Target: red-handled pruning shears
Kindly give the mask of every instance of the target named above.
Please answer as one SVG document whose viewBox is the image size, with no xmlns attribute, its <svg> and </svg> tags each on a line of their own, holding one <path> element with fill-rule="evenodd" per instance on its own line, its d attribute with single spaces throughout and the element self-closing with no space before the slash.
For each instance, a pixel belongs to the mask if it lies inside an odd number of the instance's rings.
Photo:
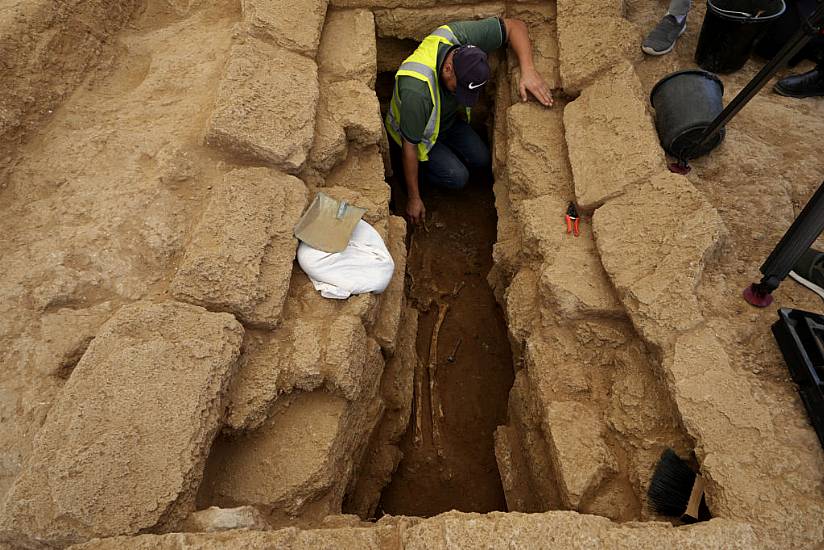
<svg viewBox="0 0 824 550">
<path fill-rule="evenodd" d="M 573 233 L 575 237 L 579 237 L 579 216 L 576 208 L 574 203 L 570 202 L 566 212 L 566 216 L 565 216 L 567 228 L 567 234 Z"/>
</svg>

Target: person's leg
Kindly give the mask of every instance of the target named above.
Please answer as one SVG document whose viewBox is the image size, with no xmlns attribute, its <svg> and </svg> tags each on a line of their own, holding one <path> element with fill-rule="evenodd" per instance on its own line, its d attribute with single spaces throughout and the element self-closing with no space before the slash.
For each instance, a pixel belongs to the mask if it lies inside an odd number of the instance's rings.
<svg viewBox="0 0 824 550">
<path fill-rule="evenodd" d="M 802 74 L 792 75 L 779 80 L 774 87 L 774 91 L 779 94 L 784 96 L 797 98 L 818 97 L 824 96 L 824 62 L 819 61 L 815 68 Z"/>
<path fill-rule="evenodd" d="M 429 184 L 453 190 L 463 189 L 469 178 L 469 170 L 448 146 L 439 140 L 429 153 L 429 161 L 419 163 L 419 172 L 421 180 Z"/>
<path fill-rule="evenodd" d="M 676 40 L 686 31 L 686 18 L 691 6 L 691 0 L 671 0 L 667 14 L 662 18 L 656 26 L 647 36 L 642 44 L 642 51 L 649 55 L 662 55 L 671 51 L 674 47 Z"/>
<path fill-rule="evenodd" d="M 691 0 L 671 0 L 667 14 L 675 16 L 679 23 L 684 21 L 691 7 Z"/>
<path fill-rule="evenodd" d="M 461 159 L 463 163 L 469 170 L 478 172 L 491 170 L 491 154 L 488 147 L 468 123 L 462 120 L 456 120 L 452 126 L 440 136 L 438 142 L 445 145 Z"/>
</svg>

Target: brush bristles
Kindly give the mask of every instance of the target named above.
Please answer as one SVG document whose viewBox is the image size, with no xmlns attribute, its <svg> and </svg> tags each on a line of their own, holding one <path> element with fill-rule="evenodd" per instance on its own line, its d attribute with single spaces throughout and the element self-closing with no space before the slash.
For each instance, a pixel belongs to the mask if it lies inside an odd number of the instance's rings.
<svg viewBox="0 0 824 550">
<path fill-rule="evenodd" d="M 647 495 L 649 503 L 653 510 L 662 515 L 674 517 L 681 516 L 686 510 L 696 475 L 685 461 L 680 458 L 672 449 L 666 449 L 662 454 L 654 472 Z"/>
</svg>

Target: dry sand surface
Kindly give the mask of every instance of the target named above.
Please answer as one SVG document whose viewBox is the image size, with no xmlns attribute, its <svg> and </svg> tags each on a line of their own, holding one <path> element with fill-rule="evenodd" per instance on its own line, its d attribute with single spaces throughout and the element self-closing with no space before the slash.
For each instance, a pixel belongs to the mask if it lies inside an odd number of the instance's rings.
<svg viewBox="0 0 824 550">
<path fill-rule="evenodd" d="M 768 308 L 755 310 L 740 293 L 824 177 L 824 99 L 786 99 L 765 88 L 728 127 L 725 142 L 682 177 L 669 173 L 654 127 L 648 92 L 664 74 L 691 66 L 705 5 L 696 5 L 674 53 L 644 59 L 639 41 L 666 9 L 666 2 L 579 0 L 473 2 L 424 0 L 130 0 L 0 0 L 0 458 L 0 544 L 13 548 L 349 548 L 555 547 L 808 548 L 824 543 L 824 455 L 769 329 L 779 306 L 822 311 L 820 299 L 788 280 Z M 423 191 L 430 217 L 427 228 L 408 228 L 402 217 L 405 197 L 382 125 L 395 67 L 433 26 L 452 20 L 504 14 L 527 22 L 537 65 L 557 96 L 553 109 L 517 100 L 520 67 L 511 52 L 491 58 L 495 78 L 472 120 L 489 138 L 494 179 L 475 173 L 465 194 Z M 365 217 L 385 239 L 395 262 L 396 274 L 386 293 L 325 301 L 294 261 L 293 225 L 318 190 L 369 209 Z M 691 527 L 653 513 L 645 496 L 656 461 L 666 447 L 672 447 L 704 475 L 711 520 Z M 757 58 L 724 80 L 728 102 L 762 66 Z M 572 199 L 582 209 L 581 236 L 566 235 L 563 214 Z"/>
</svg>

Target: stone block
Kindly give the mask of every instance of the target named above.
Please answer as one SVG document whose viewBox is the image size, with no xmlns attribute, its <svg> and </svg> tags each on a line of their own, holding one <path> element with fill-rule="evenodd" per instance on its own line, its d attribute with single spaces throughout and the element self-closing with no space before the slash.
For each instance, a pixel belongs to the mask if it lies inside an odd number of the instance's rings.
<svg viewBox="0 0 824 550">
<path fill-rule="evenodd" d="M 453 511 L 428 519 L 384 517 L 375 526 L 328 528 L 306 530 L 290 527 L 275 531 L 236 531 L 224 533 L 146 535 L 92 541 L 71 550 L 119 550 L 125 547 L 135 550 L 176 550 L 193 547 L 203 550 L 221 550 L 228 547 L 255 550 L 278 548 L 297 550 L 313 550 L 319 548 L 347 548 L 357 549 L 402 548 L 406 550 L 444 550 L 452 548 L 542 548 L 550 545 L 560 548 L 590 547 L 631 550 L 671 547 L 692 549 L 707 548 L 723 548 L 731 550 L 747 550 L 767 548 L 760 540 L 750 524 L 718 518 L 687 527 L 675 527 L 664 522 L 632 523 L 625 524 L 613 522 L 606 518 L 563 511 L 528 514 L 494 512 L 489 514 L 465 513 Z"/>
<path fill-rule="evenodd" d="M 792 423 L 787 416 L 773 416 L 771 399 L 763 394 L 756 378 L 734 366 L 721 340 L 712 329 L 703 327 L 680 335 L 661 363 L 664 378 L 688 433 L 696 441 L 696 454 L 707 482 L 706 499 L 712 513 L 731 518 L 758 518 L 754 523 L 761 541 L 769 548 L 785 548 L 807 546 L 810 541 L 820 541 L 824 527 L 824 505 L 817 481 L 821 476 L 819 454 L 802 451 L 805 447 L 800 437 L 786 437 Z M 775 498 L 764 499 L 763 489 L 766 485 Z M 810 432 L 809 447 L 817 448 L 816 441 Z"/>
<path fill-rule="evenodd" d="M 378 36 L 405 39 L 412 39 L 420 41 L 437 28 L 451 21 L 480 19 L 495 16 L 503 16 L 505 11 L 504 2 L 489 2 L 472 5 L 442 5 L 412 9 L 401 7 L 390 9 L 383 9 L 375 10 L 375 20 Z"/>
<path fill-rule="evenodd" d="M 388 287 L 381 296 L 377 320 L 373 330 L 373 336 L 381 346 L 385 353 L 390 356 L 394 354 L 404 301 L 405 278 L 407 254 L 405 242 L 407 229 L 405 220 L 397 216 L 391 216 L 389 226 L 389 239 L 387 245 L 394 262 L 395 270 Z"/>
<path fill-rule="evenodd" d="M 250 334 L 246 341 L 237 373 L 230 386 L 227 426 L 235 430 L 248 430 L 258 428 L 266 419 L 270 408 L 280 395 L 298 390 L 312 391 L 320 388 L 349 400 L 355 400 L 378 379 L 383 368 L 383 362 L 378 346 L 368 339 L 360 319 L 349 314 L 324 319 L 317 317 L 288 318 L 280 328 L 270 333 Z"/>
<path fill-rule="evenodd" d="M 554 262 L 560 251 L 564 240 L 573 237 L 565 233 L 566 229 L 563 218 L 569 203 L 555 195 L 545 195 L 538 198 L 523 201 L 518 204 L 515 211 L 515 218 L 520 225 L 522 240 L 522 252 L 528 258 L 539 263 L 546 262 Z"/>
<path fill-rule="evenodd" d="M 581 237 L 562 239 L 560 250 L 554 262 L 543 264 L 540 276 L 540 290 L 539 295 L 545 298 L 542 302 L 547 302 L 557 314 L 567 319 L 579 319 L 597 317 L 624 317 L 626 313 L 601 263 L 592 235 L 591 224 L 581 224 Z"/>
<path fill-rule="evenodd" d="M 284 0 L 242 0 L 241 4 L 244 24 L 250 34 L 311 58 L 316 56 L 327 11 L 328 0 L 311 0 L 301 3 L 300 9 L 295 9 L 294 3 Z"/>
<path fill-rule="evenodd" d="M 229 172 L 213 190 L 211 199 L 193 235 L 191 242 L 171 284 L 172 293 L 178 299 L 198 304 L 213 310 L 233 312 L 243 321 L 252 325 L 273 328 L 278 325 L 288 287 L 297 245 L 292 231 L 307 204 L 306 187 L 299 179 L 266 168 L 248 168 Z"/>
<path fill-rule="evenodd" d="M 0 539 L 16 547 L 33 547 L 37 543 L 60 547 L 95 537 L 133 534 L 150 529 L 172 529 L 193 510 L 195 493 L 200 481 L 208 450 L 218 430 L 223 412 L 221 398 L 237 360 L 244 329 L 228 314 L 210 313 L 199 307 L 173 302 L 158 303 L 138 302 L 121 308 L 101 329 L 77 365 L 36 438 L 33 454 L 7 495 L 0 517 Z"/>
<path fill-rule="evenodd" d="M 526 339 L 533 331 L 535 325 L 540 323 L 540 315 L 538 293 L 538 277 L 529 267 L 523 267 L 516 274 L 504 294 L 504 298 L 507 326 L 512 349 L 516 360 L 520 357 L 520 351 L 523 347 Z"/>
<path fill-rule="evenodd" d="M 550 194 L 560 197 L 566 195 L 572 181 L 572 174 L 569 167 L 563 125 L 563 112 L 558 108 L 548 109 L 536 103 L 531 103 L 513 105 L 508 111 L 507 124 L 508 132 L 506 166 L 509 176 L 509 194 L 512 201 L 531 199 Z M 557 219 L 558 215 L 553 213 L 551 220 Z"/>
<path fill-rule="evenodd" d="M 641 61 L 642 56 L 639 45 L 643 38 L 639 28 L 622 17 L 623 3 L 609 2 L 602 0 L 558 0 L 557 5 L 557 23 L 561 81 L 566 92 L 573 93 L 583 89 L 601 74 L 627 62 Z"/>
<path fill-rule="evenodd" d="M 611 475 L 617 471 L 617 464 L 605 441 L 605 423 L 596 410 L 581 403 L 570 401 L 550 403 L 544 420 L 556 469 L 561 497 L 565 505 L 575 509 L 584 505 L 587 498 L 594 494 L 602 483 Z"/>
<path fill-rule="evenodd" d="M 493 549 L 516 548 L 608 548 L 616 550 L 633 550 L 666 547 L 693 548 L 728 548 L 740 550 L 762 547 L 750 524 L 720 519 L 716 519 L 685 528 L 676 528 L 665 522 L 643 523 L 617 523 L 603 517 L 559 511 L 536 514 L 498 513 L 482 514 L 464 514 L 452 511 L 403 529 L 403 550 L 444 550 L 450 548 L 488 548 Z"/>
<path fill-rule="evenodd" d="M 371 11 L 363 9 L 354 10 L 333 10 L 329 12 L 324 25 L 317 61 L 322 80 L 329 82 L 344 80 L 356 80 L 373 89 L 377 72 L 377 53 L 375 20 Z"/>
<path fill-rule="evenodd" d="M 551 22 L 556 18 L 557 12 L 555 3 L 547 2 L 542 3 L 529 1 L 522 3 L 521 0 L 517 2 L 508 3 L 506 16 L 510 18 L 515 18 L 519 19 L 525 23 L 531 28 L 535 25 Z"/>
<path fill-rule="evenodd" d="M 252 506 L 243 506 L 235 508 L 224 508 L 212 507 L 192 513 L 181 525 L 181 532 L 215 532 L 239 529 L 262 530 L 271 530 L 270 526 L 261 512 Z"/>
<path fill-rule="evenodd" d="M 233 46 L 218 92 L 214 110 L 207 128 L 206 141 L 211 145 L 257 161 L 269 163 L 290 173 L 298 173 L 305 162 L 314 137 L 314 129 L 319 92 L 316 65 L 312 60 L 278 46 L 273 46 L 250 37 L 243 43 Z"/>
<path fill-rule="evenodd" d="M 361 147 L 377 146 L 383 139 L 383 123 L 381 119 L 379 103 L 374 91 L 361 82 L 349 80 L 334 83 L 324 86 L 321 95 L 312 147 L 309 156 L 309 164 L 323 174 L 328 174 L 331 169 L 347 157 L 350 142 Z M 381 165 L 381 180 L 384 173 L 383 165 Z"/>
<path fill-rule="evenodd" d="M 723 223 L 718 213 L 686 178 L 664 171 L 641 186 L 630 190 L 597 210 L 593 218 L 593 229 L 603 265 L 634 324 L 645 340 L 662 350 L 677 334 L 701 324 L 703 316 L 695 294 L 705 263 L 718 249 L 725 234 Z M 646 212 L 656 212 L 651 216 L 645 216 L 643 224 L 628 223 L 631 217 Z"/>
<path fill-rule="evenodd" d="M 578 206 L 585 210 L 595 209 L 608 200 L 619 195 L 630 185 L 640 182 L 665 169 L 665 158 L 660 146 L 653 122 L 645 107 L 647 100 L 636 73 L 631 66 L 625 65 L 619 73 L 606 75 L 582 92 L 581 96 L 567 106 L 564 112 L 564 123 L 571 167 L 575 182 L 575 193 Z"/>
<path fill-rule="evenodd" d="M 220 506 L 255 505 L 279 517 L 300 517 L 317 521 L 329 514 L 340 513 L 344 492 L 352 478 L 353 469 L 360 458 L 358 450 L 364 447 L 381 411 L 373 406 L 374 401 L 354 403 L 322 391 L 308 393 L 297 392 L 283 396 L 276 402 L 266 421 L 257 430 L 232 438 L 221 438 L 216 442 L 209 460 L 198 500 Z M 377 380 L 373 386 L 377 391 Z"/>
</svg>

